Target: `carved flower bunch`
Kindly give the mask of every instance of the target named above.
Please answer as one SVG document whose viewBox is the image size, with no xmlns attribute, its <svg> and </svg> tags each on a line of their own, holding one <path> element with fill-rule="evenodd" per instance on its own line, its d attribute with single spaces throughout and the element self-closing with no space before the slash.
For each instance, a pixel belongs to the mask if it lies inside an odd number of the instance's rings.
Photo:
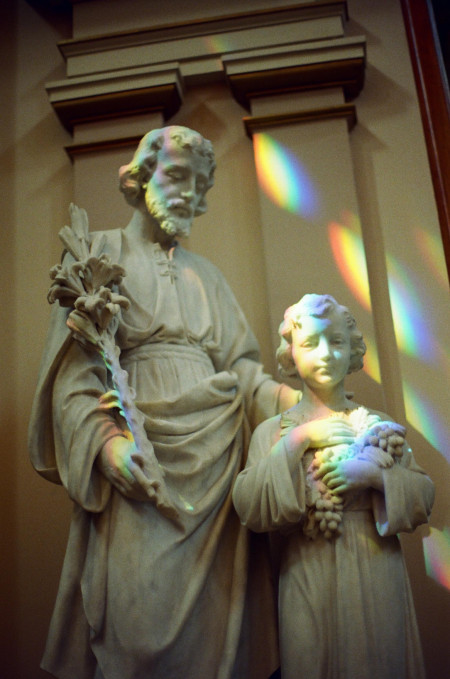
<svg viewBox="0 0 450 679">
<path fill-rule="evenodd" d="M 102 410 L 117 411 L 121 418 L 118 426 L 122 426 L 125 419 L 124 435 L 137 444 L 133 459 L 136 464 L 134 474 L 148 498 L 164 516 L 174 519 L 178 516 L 178 511 L 169 494 L 163 479 L 164 473 L 154 453 L 153 447 L 147 436 L 144 425 L 144 416 L 137 408 L 134 401 L 135 393 L 128 383 L 128 374 L 120 365 L 120 348 L 115 342 L 115 335 L 118 325 L 118 315 L 121 309 L 129 307 L 129 300 L 112 289 L 119 284 L 125 274 L 124 269 L 111 261 L 110 257 L 103 252 L 106 245 L 106 237 L 98 237 L 92 241 L 89 235 L 88 217 L 85 211 L 72 204 L 70 208 L 71 227 L 66 226 L 58 233 L 68 253 L 62 264 L 54 266 L 49 273 L 52 281 L 47 300 L 52 303 L 58 300 L 61 306 L 73 307 L 66 322 L 76 340 L 91 347 L 100 354 L 109 372 L 113 388 L 99 398 L 99 405 Z M 144 474 L 144 459 L 146 470 Z"/>
<path fill-rule="evenodd" d="M 81 339 L 96 345 L 100 343 L 104 330 L 114 334 L 118 322 L 116 317 L 121 308 L 128 308 L 129 302 L 127 298 L 114 292 L 112 288 L 120 283 L 125 273 L 123 268 L 113 263 L 108 255 L 102 252 L 105 242 L 105 238 L 99 238 L 96 246 L 90 243 L 87 215 L 85 211 L 71 204 L 72 227 L 66 226 L 60 231 L 60 237 L 71 258 L 66 256 L 66 261 L 53 267 L 50 272 L 52 282 L 48 295 L 48 301 L 53 304 L 57 299 L 62 307 L 75 307 L 69 315 L 67 323 L 70 329 Z"/>
<path fill-rule="evenodd" d="M 303 529 L 305 534 L 312 539 L 321 534 L 328 539 L 339 536 L 342 532 L 343 498 L 330 490 L 317 474 L 323 464 L 332 461 L 336 462 L 351 459 L 358 459 L 372 462 L 382 468 L 390 468 L 394 463 L 395 459 L 402 456 L 406 431 L 404 427 L 394 422 L 382 421 L 378 416 L 371 414 L 365 408 L 361 407 L 347 414 L 336 414 L 340 418 L 345 417 L 354 428 L 356 439 L 352 445 L 339 445 L 316 450 L 313 454 L 311 460 L 311 454 L 305 456 L 304 462 L 306 466 L 308 517 Z"/>
</svg>

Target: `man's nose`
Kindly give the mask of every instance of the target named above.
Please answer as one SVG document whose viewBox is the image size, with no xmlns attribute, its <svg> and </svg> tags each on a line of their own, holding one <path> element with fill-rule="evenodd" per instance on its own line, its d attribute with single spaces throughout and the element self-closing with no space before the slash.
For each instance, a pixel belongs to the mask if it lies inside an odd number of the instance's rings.
<svg viewBox="0 0 450 679">
<path fill-rule="evenodd" d="M 192 201 L 195 191 L 195 182 L 194 178 L 186 178 L 183 183 L 181 194 L 185 200 Z"/>
<path fill-rule="evenodd" d="M 190 189 L 183 189 L 181 193 L 182 198 L 186 201 L 188 202 L 192 202 L 194 194 L 192 189 L 188 188 Z"/>
</svg>

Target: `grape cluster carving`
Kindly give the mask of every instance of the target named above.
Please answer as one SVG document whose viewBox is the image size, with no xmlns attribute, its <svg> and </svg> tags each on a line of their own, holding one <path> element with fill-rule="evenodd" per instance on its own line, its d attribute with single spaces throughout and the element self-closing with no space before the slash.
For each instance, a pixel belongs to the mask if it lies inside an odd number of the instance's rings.
<svg viewBox="0 0 450 679">
<path fill-rule="evenodd" d="M 312 539 L 321 535 L 327 539 L 331 539 L 342 534 L 342 522 L 344 506 L 344 500 L 340 495 L 333 493 L 317 475 L 318 471 L 325 462 L 352 459 L 357 459 L 369 461 L 384 469 L 389 468 L 402 456 L 406 430 L 400 425 L 393 422 L 379 421 L 373 424 L 356 438 L 353 444 L 334 446 L 316 450 L 306 472 L 309 500 L 309 508 L 307 520 L 303 529 L 305 534 Z"/>
</svg>

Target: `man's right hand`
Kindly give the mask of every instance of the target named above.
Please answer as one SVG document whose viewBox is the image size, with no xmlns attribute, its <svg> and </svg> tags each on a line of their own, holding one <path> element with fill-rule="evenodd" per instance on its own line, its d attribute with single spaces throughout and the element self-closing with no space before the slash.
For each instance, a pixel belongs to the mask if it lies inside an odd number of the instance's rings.
<svg viewBox="0 0 450 679">
<path fill-rule="evenodd" d="M 141 468 L 133 458 L 137 452 L 135 444 L 123 436 L 115 436 L 107 441 L 98 455 L 96 463 L 99 469 L 112 485 L 126 497 L 136 500 L 143 501 L 148 501 L 149 497 L 147 492 L 142 486 L 136 478 L 135 473 L 139 474 Z"/>
</svg>

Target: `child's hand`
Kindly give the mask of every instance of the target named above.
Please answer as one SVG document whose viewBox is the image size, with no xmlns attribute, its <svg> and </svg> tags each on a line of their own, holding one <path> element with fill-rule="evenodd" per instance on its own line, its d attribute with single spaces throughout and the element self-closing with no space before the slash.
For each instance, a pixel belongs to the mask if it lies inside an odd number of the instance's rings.
<svg viewBox="0 0 450 679">
<path fill-rule="evenodd" d="M 349 491 L 362 490 L 371 487 L 382 490 L 383 486 L 381 469 L 376 465 L 370 462 L 358 459 L 349 459 L 345 460 L 324 462 L 320 467 L 315 474 L 315 478 L 321 478 L 323 483 L 335 494 L 341 494 Z"/>
<path fill-rule="evenodd" d="M 289 465 L 294 470 L 308 448 L 322 448 L 328 446 L 343 444 L 353 444 L 355 437 L 353 429 L 345 419 L 326 418 L 311 421 L 293 428 L 282 440 L 288 454 Z M 272 450 L 276 452 L 276 445 Z"/>
<path fill-rule="evenodd" d="M 320 448 L 342 444 L 351 444 L 355 441 L 355 436 L 353 428 L 345 419 L 330 418 L 320 419 L 311 421 L 298 427 L 300 435 L 309 442 L 308 448 Z"/>
</svg>

